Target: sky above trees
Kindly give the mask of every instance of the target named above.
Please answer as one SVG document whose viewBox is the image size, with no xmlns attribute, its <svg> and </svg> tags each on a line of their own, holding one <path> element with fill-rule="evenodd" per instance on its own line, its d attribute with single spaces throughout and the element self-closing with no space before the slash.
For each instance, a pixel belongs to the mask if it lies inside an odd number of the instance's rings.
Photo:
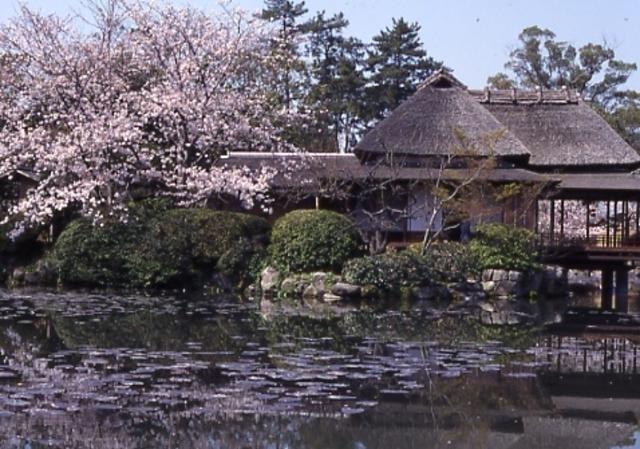
<svg viewBox="0 0 640 449">
<path fill-rule="evenodd" d="M 458 0 L 447 2 L 437 2 L 425 0 L 307 0 L 306 5 L 311 13 L 324 9 L 329 15 L 342 11 L 350 23 L 347 33 L 366 41 L 390 24 L 392 17 L 403 17 L 422 24 L 421 38 L 429 55 L 453 68 L 460 79 L 472 87 L 481 87 L 485 85 L 487 77 L 501 71 L 511 49 L 517 44 L 517 36 L 524 28 L 533 25 L 553 30 L 559 39 L 579 46 L 587 42 L 601 43 L 604 39 L 614 49 L 618 58 L 630 62 L 640 63 L 640 3 L 636 0 L 562 0 L 540 0 L 535 2 L 522 0 Z M 46 11 L 64 12 L 80 8 L 81 0 L 25 0 L 27 5 Z M 216 0 L 172 0 L 177 4 L 189 4 L 211 10 L 219 8 Z M 231 0 L 231 5 L 255 11 L 262 8 L 264 0 Z M 0 10 L 0 20 L 4 20 L 16 11 L 18 0 L 3 0 Z M 626 87 L 640 91 L 640 73 L 633 73 Z"/>
</svg>

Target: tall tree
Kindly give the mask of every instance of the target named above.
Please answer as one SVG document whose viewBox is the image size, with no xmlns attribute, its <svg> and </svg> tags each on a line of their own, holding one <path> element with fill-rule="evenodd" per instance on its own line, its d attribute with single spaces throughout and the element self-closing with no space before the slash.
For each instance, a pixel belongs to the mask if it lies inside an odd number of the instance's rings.
<svg viewBox="0 0 640 449">
<path fill-rule="evenodd" d="M 348 22 L 342 13 L 327 18 L 322 10 L 309 22 L 307 30 L 309 34 L 307 47 L 311 70 L 311 84 L 307 97 L 308 104 L 314 109 L 317 121 L 315 142 L 319 149 L 330 151 L 347 151 L 353 144 L 360 127 L 360 116 L 363 103 L 365 80 L 363 72 L 364 46 L 358 39 L 345 37 L 343 33 Z"/>
<path fill-rule="evenodd" d="M 219 163 L 219 157 L 227 150 L 275 151 L 296 149 L 283 142 L 283 124 L 299 122 L 296 115 L 271 106 L 263 85 L 252 78 L 270 60 L 261 23 L 238 16 L 210 16 L 192 8 L 159 7 L 145 0 L 108 0 L 94 5 L 93 14 L 83 20 L 97 25 L 88 33 L 84 25 L 54 15 L 45 17 L 23 6 L 18 16 L 0 28 L 0 124 L 0 176 L 9 177 L 21 168 L 32 171 L 39 179 L 38 185 L 28 189 L 18 202 L 8 205 L 7 219 L 15 220 L 14 234 L 49 222 L 59 213 L 72 209 L 97 220 L 125 209 L 135 185 L 153 185 L 156 196 L 171 197 L 186 205 L 201 202 L 216 194 L 234 194 L 248 205 L 263 197 L 272 173 L 250 174 L 241 169 L 230 169 Z"/>
<path fill-rule="evenodd" d="M 616 108 L 610 113 L 605 116 L 609 122 L 636 150 L 640 152 L 640 92 L 630 92 L 625 98 L 621 100 Z"/>
<path fill-rule="evenodd" d="M 306 29 L 306 25 L 301 19 L 308 12 L 304 1 L 296 2 L 289 0 L 265 0 L 265 6 L 259 17 L 272 23 L 275 28 L 275 33 L 270 42 L 275 64 L 274 71 L 274 84 L 273 89 L 277 93 L 279 102 L 289 109 L 295 101 L 299 100 L 302 95 L 305 77 L 305 64 L 300 55 L 300 45 Z"/>
<path fill-rule="evenodd" d="M 631 75 L 637 68 L 636 64 L 624 62 L 616 58 L 614 50 L 605 44 L 588 43 L 578 49 L 566 42 L 556 40 L 556 34 L 549 30 L 533 26 L 523 30 L 518 37 L 519 45 L 510 54 L 509 59 L 505 66 L 507 73 L 500 73 L 488 79 L 488 83 L 496 88 L 515 87 L 532 87 L 557 88 L 563 86 L 576 89 L 597 106 L 607 111 L 611 111 L 621 99 L 627 96 L 629 92 L 621 89 Z"/>
<path fill-rule="evenodd" d="M 408 23 L 403 18 L 397 19 L 393 18 L 392 25 L 373 37 L 372 47 L 369 51 L 367 62 L 370 73 L 370 84 L 368 88 L 368 109 L 367 118 L 371 120 L 381 119 L 401 102 L 416 91 L 418 84 L 438 68 L 442 67 L 442 63 L 428 56 L 419 37 L 421 26 L 417 23 Z"/>
</svg>

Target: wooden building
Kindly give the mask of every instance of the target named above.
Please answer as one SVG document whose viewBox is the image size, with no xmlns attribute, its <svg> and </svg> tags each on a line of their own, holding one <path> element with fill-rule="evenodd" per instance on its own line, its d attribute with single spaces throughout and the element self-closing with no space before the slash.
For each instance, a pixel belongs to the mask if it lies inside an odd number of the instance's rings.
<svg viewBox="0 0 640 449">
<path fill-rule="evenodd" d="M 230 153 L 221 163 L 255 169 L 269 167 L 279 171 L 273 188 L 291 201 L 278 201 L 280 212 L 299 205 L 330 207 L 349 212 L 355 217 L 372 217 L 365 204 L 386 193 L 389 211 L 386 215 L 389 232 L 395 240 L 412 240 L 423 234 L 427 228 L 441 229 L 453 220 L 471 223 L 490 220 L 527 227 L 537 232 L 548 261 L 570 267 L 598 270 L 603 272 L 603 308 L 613 308 L 614 289 L 617 309 L 627 309 L 628 270 L 640 260 L 640 176 L 634 172 L 640 167 L 640 157 L 577 92 L 569 89 L 553 90 L 470 90 L 446 70 L 440 70 L 424 82 L 414 94 L 368 132 L 357 145 L 353 154 L 290 154 Z M 415 207 L 434 203 L 434 188 L 464 183 L 471 179 L 476 184 L 491 185 L 492 193 L 467 202 L 465 215 L 450 217 L 442 213 L 433 220 L 433 207 Z M 287 169 L 293 160 L 300 162 L 295 170 Z M 497 195 L 501 188 L 512 192 L 508 195 Z M 371 199 L 363 199 L 362 192 L 370 192 Z M 527 196 L 517 186 L 527 186 Z M 360 226 L 371 226 L 363 219 Z"/>
</svg>

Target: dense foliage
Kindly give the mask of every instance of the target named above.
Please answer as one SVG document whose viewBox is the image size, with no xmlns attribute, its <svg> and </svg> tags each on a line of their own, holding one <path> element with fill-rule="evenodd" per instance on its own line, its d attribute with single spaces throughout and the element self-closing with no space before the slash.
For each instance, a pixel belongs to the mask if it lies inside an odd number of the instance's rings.
<svg viewBox="0 0 640 449">
<path fill-rule="evenodd" d="M 470 250 L 468 245 L 459 242 L 449 241 L 437 241 L 432 244 L 425 256 L 430 262 L 435 274 L 441 281 L 448 282 L 462 281 L 472 278 L 476 278 L 480 273 L 480 262 L 475 252 Z"/>
<path fill-rule="evenodd" d="M 364 286 L 372 286 L 387 292 L 394 292 L 403 287 L 409 287 L 429 285 L 433 280 L 433 269 L 428 259 L 412 251 L 404 251 L 399 253 L 388 253 L 352 259 L 343 268 L 342 274 L 346 282 Z"/>
<path fill-rule="evenodd" d="M 607 44 L 587 43 L 578 48 L 564 41 L 558 40 L 551 30 L 533 26 L 523 29 L 518 38 L 518 45 L 511 51 L 509 59 L 505 65 L 506 72 L 496 74 L 488 79 L 488 83 L 496 88 L 505 89 L 515 87 L 534 88 L 538 86 L 551 89 L 558 89 L 564 87 L 575 89 L 588 100 L 636 149 L 640 150 L 640 112 L 640 92 L 624 88 L 626 82 L 637 69 L 637 64 L 627 62 L 617 59 L 614 47 Z"/>
<path fill-rule="evenodd" d="M 282 270 L 292 272 L 302 272 L 316 270 L 330 270 L 339 272 L 346 261 L 359 253 L 361 249 L 358 235 L 353 224 L 347 217 L 335 212 L 324 210 L 298 210 L 289 213 L 278 219 L 274 225 L 271 237 L 270 254 L 273 262 Z"/>
<path fill-rule="evenodd" d="M 16 170 L 28 170 L 40 181 L 15 202 L 6 204 L 6 216 L 16 222 L 14 234 L 46 224 L 70 209 L 96 221 L 124 212 L 135 186 L 152 186 L 155 196 L 169 197 L 188 207 L 220 194 L 233 195 L 249 206 L 263 199 L 273 170 L 248 171 L 238 167 L 227 167 L 218 162 L 221 155 L 230 150 L 273 151 L 292 151 L 297 149 L 283 138 L 290 123 L 301 127 L 302 116 L 292 109 L 285 110 L 271 100 L 269 85 L 265 80 L 274 61 L 264 43 L 271 35 L 265 22 L 239 12 L 212 15 L 191 7 L 173 7 L 165 3 L 131 0 L 88 1 L 87 15 L 76 21 L 54 15 L 45 16 L 23 5 L 16 17 L 0 26 L 0 176 L 11 178 Z"/>
<path fill-rule="evenodd" d="M 537 254 L 535 242 L 535 236 L 530 230 L 494 223 L 476 225 L 474 238 L 469 244 L 469 249 L 476 257 L 481 268 L 496 268 L 510 270 L 519 270 L 524 271 L 537 268 Z"/>
<path fill-rule="evenodd" d="M 203 209 L 171 209 L 157 204 L 133 207 L 129 222 L 109 222 L 97 227 L 85 219 L 79 219 L 71 223 L 59 237 L 50 258 L 58 266 L 60 281 L 65 284 L 95 286 L 120 286 L 143 287 L 178 286 L 198 278 L 202 279 L 217 269 L 236 281 L 240 282 L 257 253 L 262 253 L 268 237 L 269 225 L 263 220 L 253 216 L 227 212 L 219 212 Z"/>
</svg>

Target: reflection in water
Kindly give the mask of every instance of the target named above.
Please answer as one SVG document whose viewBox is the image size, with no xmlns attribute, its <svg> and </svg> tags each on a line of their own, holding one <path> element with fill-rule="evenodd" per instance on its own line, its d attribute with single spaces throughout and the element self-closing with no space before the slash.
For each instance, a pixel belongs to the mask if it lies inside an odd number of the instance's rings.
<svg viewBox="0 0 640 449">
<path fill-rule="evenodd" d="M 47 293 L 21 294 L 0 292 L 0 439 L 3 447 L 112 448 L 235 448 L 374 449 L 451 448 L 605 448 L 634 446 L 640 403 L 640 381 L 637 377 L 636 342 L 626 338 L 537 337 L 532 330 L 484 328 L 463 316 L 438 318 L 413 312 L 352 312 L 336 317 L 319 318 L 277 315 L 266 318 L 250 306 L 234 304 L 216 305 L 209 299 L 155 298 Z"/>
</svg>

